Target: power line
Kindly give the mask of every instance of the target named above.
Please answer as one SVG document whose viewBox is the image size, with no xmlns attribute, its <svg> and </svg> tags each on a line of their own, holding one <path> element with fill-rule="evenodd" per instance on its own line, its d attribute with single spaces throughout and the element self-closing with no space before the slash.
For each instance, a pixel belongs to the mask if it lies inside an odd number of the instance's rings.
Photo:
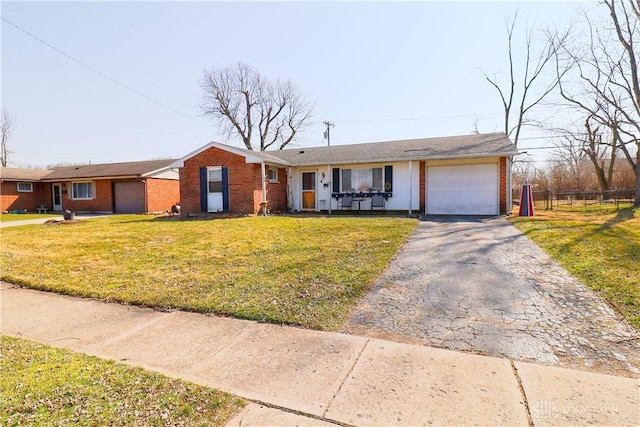
<svg viewBox="0 0 640 427">
<path fill-rule="evenodd" d="M 163 107 L 190 119 L 203 123 L 203 121 L 186 113 L 182 112 L 137 90 L 102 72 L 74 57 L 61 50 L 33 34 L 25 29 L 1 16 L 0 18 L 3 21 L 48 47 L 94 73 L 114 83 L 131 92 Z"/>
</svg>

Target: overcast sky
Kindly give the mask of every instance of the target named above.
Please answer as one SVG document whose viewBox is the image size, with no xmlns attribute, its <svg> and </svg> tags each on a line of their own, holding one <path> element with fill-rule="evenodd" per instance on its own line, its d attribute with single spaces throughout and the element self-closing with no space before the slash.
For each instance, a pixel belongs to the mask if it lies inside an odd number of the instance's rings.
<svg viewBox="0 0 640 427">
<path fill-rule="evenodd" d="M 497 93 L 485 80 L 479 68 L 507 83 L 505 19 L 518 10 L 520 26 L 563 27 L 570 22 L 580 4 L 569 2 L 401 2 L 87 2 L 1 2 L 2 69 L 1 102 L 17 120 L 10 143 L 12 166 L 43 166 L 59 163 L 96 163 L 180 157 L 212 140 L 237 144 L 218 135 L 214 124 L 201 115 L 199 82 L 205 68 L 222 67 L 242 60 L 270 78 L 292 79 L 315 103 L 314 121 L 296 144 L 302 146 L 323 145 L 323 120 L 334 122 L 331 144 L 340 144 L 465 134 L 471 133 L 476 120 L 480 132 L 502 131 L 503 115 Z M 521 148 L 549 145 L 539 131 L 529 130 Z M 535 114 L 540 117 L 555 114 L 552 106 L 543 106 Z M 522 38 L 516 40 L 516 57 L 522 53 Z M 532 150 L 540 161 L 546 152 Z M 596 8 L 592 2 L 583 7 Z"/>
</svg>

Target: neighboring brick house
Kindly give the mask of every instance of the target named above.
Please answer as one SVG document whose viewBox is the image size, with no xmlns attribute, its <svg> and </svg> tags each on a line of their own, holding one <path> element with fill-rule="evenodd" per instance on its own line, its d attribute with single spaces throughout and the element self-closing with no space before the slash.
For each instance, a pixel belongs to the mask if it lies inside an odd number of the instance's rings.
<svg viewBox="0 0 640 427">
<path fill-rule="evenodd" d="M 54 212 L 60 212 L 68 209 L 75 212 L 108 213 L 140 213 L 157 212 L 170 210 L 172 205 L 178 202 L 180 196 L 178 172 L 168 166 L 174 160 L 155 160 L 148 161 L 68 166 L 45 170 L 0 168 L 0 179 L 2 183 L 0 211 L 25 210 L 35 212 L 41 205 Z M 31 192 L 26 191 L 28 187 L 27 183 L 31 184 Z"/>
<path fill-rule="evenodd" d="M 0 170 L 0 212 L 9 211 L 24 211 L 35 212 L 40 205 L 50 206 L 51 197 L 50 185 L 40 182 L 42 178 L 50 173 L 50 170 L 7 168 L 2 167 Z"/>
<path fill-rule="evenodd" d="M 373 200 L 384 198 L 383 208 L 388 210 L 432 214 L 493 215 L 510 212 L 511 171 L 512 157 L 518 153 L 517 148 L 504 133 L 494 133 L 319 147 L 290 149 L 265 152 L 252 151 L 214 142 L 209 143 L 170 165 L 180 169 L 180 197 L 183 215 L 197 215 L 213 212 L 226 212 L 242 214 L 258 214 L 261 202 L 267 202 L 271 210 L 328 212 L 345 208 L 343 201 L 353 199 L 353 205 L 345 207 L 363 210 L 373 209 Z"/>
</svg>

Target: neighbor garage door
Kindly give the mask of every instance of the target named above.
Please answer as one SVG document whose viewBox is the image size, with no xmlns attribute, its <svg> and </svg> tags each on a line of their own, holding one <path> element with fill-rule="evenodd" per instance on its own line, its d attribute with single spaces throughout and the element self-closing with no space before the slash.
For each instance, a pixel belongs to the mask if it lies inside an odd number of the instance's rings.
<svg viewBox="0 0 640 427">
<path fill-rule="evenodd" d="M 145 190 L 143 182 L 135 181 L 129 181 L 127 182 L 118 182 L 114 183 L 115 213 L 145 213 Z"/>
<path fill-rule="evenodd" d="M 426 206 L 427 214 L 452 214 L 475 215 L 494 215 L 499 213 L 499 189 L 498 164 L 480 164 L 476 165 L 444 166 L 427 167 L 427 195 Z"/>
</svg>

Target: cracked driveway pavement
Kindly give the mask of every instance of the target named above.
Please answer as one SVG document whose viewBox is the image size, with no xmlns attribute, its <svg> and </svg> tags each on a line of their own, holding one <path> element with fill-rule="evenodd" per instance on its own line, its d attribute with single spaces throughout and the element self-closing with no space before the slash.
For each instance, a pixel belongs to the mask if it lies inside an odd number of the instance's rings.
<svg viewBox="0 0 640 427">
<path fill-rule="evenodd" d="M 640 334 L 618 315 L 597 295 L 574 278 L 504 218 L 434 217 L 421 221 L 405 246 L 399 252 L 355 310 L 344 328 L 345 332 L 362 334 L 508 358 L 630 376 L 640 374 Z"/>
</svg>

